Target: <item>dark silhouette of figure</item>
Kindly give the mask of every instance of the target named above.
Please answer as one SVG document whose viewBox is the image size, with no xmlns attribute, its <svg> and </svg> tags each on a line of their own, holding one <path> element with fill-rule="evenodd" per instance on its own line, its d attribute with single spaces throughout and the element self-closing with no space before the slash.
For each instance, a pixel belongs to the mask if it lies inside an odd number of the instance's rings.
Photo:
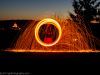
<svg viewBox="0 0 100 75">
<path fill-rule="evenodd" d="M 57 38 L 58 37 L 58 33 L 57 29 L 54 25 L 50 24 L 46 24 L 42 26 L 41 25 L 39 33 L 40 37 L 41 40 L 46 43 L 50 43 L 54 42 Z"/>
</svg>

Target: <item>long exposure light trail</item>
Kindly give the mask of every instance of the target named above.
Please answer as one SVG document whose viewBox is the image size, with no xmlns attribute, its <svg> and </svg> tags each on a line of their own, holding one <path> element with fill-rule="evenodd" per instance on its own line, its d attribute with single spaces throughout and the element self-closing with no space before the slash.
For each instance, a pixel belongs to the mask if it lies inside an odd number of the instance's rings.
<svg viewBox="0 0 100 75">
<path fill-rule="evenodd" d="M 60 40 L 62 31 L 61 32 L 61 28 L 59 24 L 56 20 L 48 18 L 42 20 L 36 25 L 35 32 L 35 37 L 38 43 L 42 45 L 43 46 L 53 46 L 54 45 Z M 54 42 L 49 44 L 42 42 L 40 38 L 38 33 L 41 26 L 45 24 L 49 24 L 48 23 L 53 25 L 57 28 L 59 33 L 58 37 Z"/>
</svg>

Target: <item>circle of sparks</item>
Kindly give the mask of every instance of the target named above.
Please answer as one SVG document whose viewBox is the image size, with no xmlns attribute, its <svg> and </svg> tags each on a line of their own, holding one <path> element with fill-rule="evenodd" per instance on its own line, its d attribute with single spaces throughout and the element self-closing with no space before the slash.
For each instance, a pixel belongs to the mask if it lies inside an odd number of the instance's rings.
<svg viewBox="0 0 100 75">
<path fill-rule="evenodd" d="M 61 32 L 62 34 L 60 24 L 56 21 L 53 19 L 47 18 L 42 20 L 36 25 L 35 32 L 35 37 L 37 42 L 43 46 L 52 46 L 56 44 L 60 39 L 61 37 Z M 42 41 L 41 40 L 38 33 L 41 26 L 45 24 L 49 24 L 48 23 L 53 25 L 57 28 L 59 33 L 58 37 L 54 42 L 49 44 L 45 43 Z"/>
</svg>

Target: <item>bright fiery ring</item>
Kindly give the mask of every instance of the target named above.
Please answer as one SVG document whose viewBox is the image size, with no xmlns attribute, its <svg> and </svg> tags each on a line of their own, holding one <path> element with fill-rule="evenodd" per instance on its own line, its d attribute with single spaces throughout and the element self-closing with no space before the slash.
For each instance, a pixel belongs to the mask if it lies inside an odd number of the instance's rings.
<svg viewBox="0 0 100 75">
<path fill-rule="evenodd" d="M 60 39 L 61 37 L 61 32 L 62 34 L 61 29 L 61 28 L 58 22 L 53 19 L 47 18 L 42 20 L 36 25 L 35 32 L 35 37 L 38 43 L 42 45 L 43 46 L 52 46 L 56 44 Z M 58 30 L 59 34 L 58 37 L 54 42 L 49 44 L 45 43 L 42 41 L 41 40 L 38 33 L 41 26 L 45 24 L 47 24 L 48 23 L 54 25 Z"/>
</svg>

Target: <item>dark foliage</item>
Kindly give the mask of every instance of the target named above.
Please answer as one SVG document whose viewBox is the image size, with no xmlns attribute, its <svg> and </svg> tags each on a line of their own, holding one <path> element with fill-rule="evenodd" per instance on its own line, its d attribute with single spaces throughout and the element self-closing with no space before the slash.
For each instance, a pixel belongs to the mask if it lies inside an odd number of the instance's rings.
<svg viewBox="0 0 100 75">
<path fill-rule="evenodd" d="M 75 15 L 71 13 L 70 14 L 71 18 L 76 22 L 82 21 L 80 19 L 81 17 L 83 21 L 84 19 L 85 24 L 87 21 L 89 23 L 93 20 L 95 19 L 93 18 L 97 18 L 100 17 L 100 7 L 99 9 L 100 5 L 100 2 L 97 0 L 73 0 L 73 6 Z"/>
</svg>

